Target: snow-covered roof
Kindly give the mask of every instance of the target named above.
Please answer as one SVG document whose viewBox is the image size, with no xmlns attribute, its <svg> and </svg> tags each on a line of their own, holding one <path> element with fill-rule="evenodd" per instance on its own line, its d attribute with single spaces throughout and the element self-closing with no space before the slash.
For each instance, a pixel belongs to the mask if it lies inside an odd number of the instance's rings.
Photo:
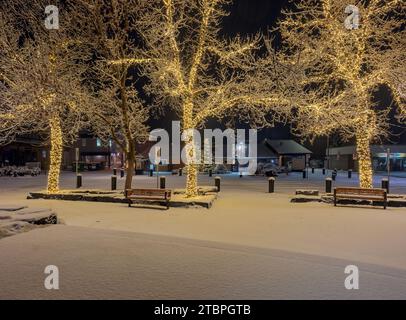
<svg viewBox="0 0 406 320">
<path fill-rule="evenodd" d="M 279 156 L 274 152 L 269 147 L 266 142 L 266 140 L 265 140 L 260 143 L 258 143 L 257 148 L 257 158 L 276 158 Z"/>
<path fill-rule="evenodd" d="M 266 144 L 270 147 L 272 151 L 279 155 L 295 155 L 312 154 L 312 151 L 311 151 L 300 144 L 293 140 L 275 140 L 265 139 Z"/>
</svg>

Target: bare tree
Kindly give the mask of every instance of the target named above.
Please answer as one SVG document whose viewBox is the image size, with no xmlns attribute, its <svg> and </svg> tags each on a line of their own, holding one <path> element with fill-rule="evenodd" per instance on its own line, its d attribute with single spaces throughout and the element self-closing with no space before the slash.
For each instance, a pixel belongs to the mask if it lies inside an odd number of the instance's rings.
<svg viewBox="0 0 406 320">
<path fill-rule="evenodd" d="M 243 119 L 259 125 L 269 124 L 266 117 L 271 109 L 277 114 L 284 112 L 289 105 L 287 99 L 275 93 L 276 84 L 264 80 L 262 67 L 270 65 L 270 56 L 260 57 L 258 52 L 267 40 L 260 35 L 244 38 L 240 37 L 226 38 L 220 36 L 221 20 L 227 15 L 226 6 L 232 2 L 228 0 L 194 0 L 190 1 L 172 0 L 150 0 L 142 12 L 139 19 L 134 22 L 142 38 L 143 52 L 137 55 L 124 57 L 111 62 L 121 65 L 139 59 L 148 59 L 148 63 L 142 64 L 143 74 L 151 80 L 146 89 L 155 99 L 158 106 L 171 108 L 180 116 L 183 130 L 188 136 L 186 143 L 187 171 L 186 196 L 192 197 L 197 195 L 197 183 L 198 165 L 195 160 L 197 153 L 192 132 L 193 129 L 201 128 L 209 118 L 222 119 L 227 116 L 238 114 Z"/>
<path fill-rule="evenodd" d="M 88 83 L 92 88 L 94 95 L 94 101 L 86 111 L 91 123 L 91 128 L 93 132 L 106 142 L 111 139 L 121 148 L 125 155 L 126 163 L 126 174 L 125 189 L 131 188 L 135 168 L 136 156 L 136 143 L 146 139 L 148 127 L 145 123 L 149 116 L 149 109 L 139 96 L 136 84 L 138 78 L 136 66 L 139 63 L 146 63 L 148 59 L 140 59 L 134 58 L 119 64 L 112 62 L 130 57 L 142 56 L 143 52 L 137 40 L 139 36 L 136 24 L 141 12 L 147 1 L 133 0 L 78 0 L 73 2 L 75 6 L 75 18 L 82 37 L 82 44 L 93 51 L 94 57 L 91 70 L 87 75 Z"/>
<path fill-rule="evenodd" d="M 85 111 L 91 120 L 89 126 L 90 130 L 106 143 L 113 140 L 120 149 L 124 152 L 126 160 L 126 174 L 125 189 L 130 189 L 132 185 L 132 179 L 134 174 L 136 158 L 136 143 L 145 141 L 148 137 L 148 126 L 145 124 L 149 117 L 149 109 L 138 96 L 135 89 L 131 86 L 123 85 L 124 91 L 117 92 L 119 83 L 110 84 L 105 83 L 102 89 L 98 90 L 94 95 L 94 103 Z M 109 67 L 102 67 L 105 72 Z"/>
<path fill-rule="evenodd" d="M 1 6 L 0 33 L 0 75 L 2 84 L 0 90 L 0 143 L 9 143 L 20 135 L 35 133 L 42 135 L 46 140 L 50 140 L 51 149 L 47 191 L 51 193 L 59 192 L 59 178 L 64 144 L 76 139 L 78 131 L 82 125 L 82 115 L 81 111 L 86 95 L 81 86 L 82 74 L 85 70 L 81 68 L 85 63 L 86 55 L 82 51 L 78 53 L 74 48 L 75 44 L 69 29 L 69 11 L 66 7 L 66 19 L 60 19 L 67 24 L 61 24 L 60 30 L 46 30 L 44 24 L 45 1 L 33 0 L 28 3 L 24 1 L 7 1 Z"/>
<path fill-rule="evenodd" d="M 389 125 L 388 118 L 390 106 L 386 107 L 376 99 L 375 93 L 384 85 L 391 91 L 393 99 L 404 117 L 404 97 L 401 93 L 404 89 L 405 73 L 404 63 L 405 59 L 406 36 L 404 31 L 405 1 L 387 0 L 354 1 L 352 6 L 345 0 L 303 0 L 295 4 L 295 9 L 284 12 L 284 17 L 279 26 L 283 41 L 281 56 L 298 70 L 299 79 L 295 93 L 297 105 L 296 113 L 297 119 L 297 131 L 304 136 L 323 135 L 338 131 L 345 140 L 355 137 L 360 176 L 360 187 L 372 188 L 372 168 L 370 148 L 371 142 L 387 134 Z"/>
</svg>

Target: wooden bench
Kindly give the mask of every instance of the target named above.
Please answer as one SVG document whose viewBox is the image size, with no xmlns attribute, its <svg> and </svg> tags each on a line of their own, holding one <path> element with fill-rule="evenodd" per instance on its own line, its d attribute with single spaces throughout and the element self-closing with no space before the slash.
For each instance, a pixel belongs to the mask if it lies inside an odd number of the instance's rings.
<svg viewBox="0 0 406 320">
<path fill-rule="evenodd" d="M 168 210 L 169 208 L 169 204 L 171 197 L 171 190 L 163 189 L 126 189 L 125 196 L 128 201 L 128 206 L 131 207 L 131 204 L 138 202 L 153 202 L 164 203 Z"/>
<path fill-rule="evenodd" d="M 361 200 L 382 201 L 385 210 L 387 206 L 387 191 L 384 189 L 368 189 L 349 187 L 340 187 L 334 189 L 334 206 L 337 206 L 337 199 L 356 199 Z"/>
</svg>

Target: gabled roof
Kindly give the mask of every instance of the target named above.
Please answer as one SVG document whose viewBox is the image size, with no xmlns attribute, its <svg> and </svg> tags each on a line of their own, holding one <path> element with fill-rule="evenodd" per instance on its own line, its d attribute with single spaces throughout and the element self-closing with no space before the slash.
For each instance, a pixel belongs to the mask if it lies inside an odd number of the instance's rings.
<svg viewBox="0 0 406 320">
<path fill-rule="evenodd" d="M 312 154 L 312 152 L 300 144 L 293 140 L 273 140 L 265 139 L 266 144 L 270 147 L 271 150 L 279 155 L 295 155 Z"/>
<path fill-rule="evenodd" d="M 265 140 L 257 144 L 257 158 L 276 158 L 279 156 L 274 152 L 273 152 L 269 146 L 267 144 L 266 138 Z"/>
</svg>

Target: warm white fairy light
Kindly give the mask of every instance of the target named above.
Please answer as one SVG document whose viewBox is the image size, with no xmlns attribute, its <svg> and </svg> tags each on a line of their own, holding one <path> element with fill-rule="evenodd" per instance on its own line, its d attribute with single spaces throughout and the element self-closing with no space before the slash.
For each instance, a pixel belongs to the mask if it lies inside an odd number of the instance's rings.
<svg viewBox="0 0 406 320">
<path fill-rule="evenodd" d="M 59 178 L 61 167 L 64 143 L 76 140 L 78 132 L 82 124 L 81 111 L 77 106 L 85 109 L 84 98 L 85 94 L 81 85 L 82 73 L 85 69 L 81 63 L 85 58 L 85 54 L 72 50 L 72 46 L 76 42 L 71 38 L 74 32 L 70 33 L 66 28 L 54 32 L 44 29 L 42 24 L 37 23 L 43 18 L 44 0 L 33 0 L 29 2 L 22 0 L 5 0 L 0 7 L 0 52 L 0 68 L 1 80 L 6 84 L 0 88 L 0 133 L 0 143 L 8 143 L 21 135 L 36 133 L 45 139 L 49 138 L 50 146 L 50 158 L 47 188 L 48 193 L 59 193 Z M 32 36 L 21 44 L 21 36 L 27 30 L 18 30 L 18 26 L 23 25 L 30 29 Z M 65 19 L 69 17 L 69 10 L 62 10 L 66 15 Z"/>
<path fill-rule="evenodd" d="M 146 15 L 137 19 L 138 31 L 146 41 L 146 48 L 140 56 L 150 59 L 147 63 L 142 63 L 141 69 L 152 82 L 146 87 L 156 98 L 157 103 L 162 106 L 170 106 L 180 115 L 183 129 L 187 131 L 203 127 L 208 118 L 220 119 L 230 115 L 236 115 L 247 121 L 262 125 L 266 122 L 266 116 L 271 108 L 276 111 L 286 110 L 288 105 L 286 96 L 277 95 L 275 90 L 276 84 L 266 71 L 261 70 L 261 66 L 268 66 L 273 63 L 269 57 L 258 57 L 257 49 L 268 40 L 258 35 L 245 39 L 238 37 L 223 40 L 218 36 L 221 20 L 228 13 L 223 10 L 230 0 L 194 0 L 186 2 L 182 0 L 164 0 L 162 1 L 151 1 Z M 197 195 L 197 184 L 198 166 L 193 160 L 196 154 L 193 136 L 189 136 L 186 146 L 188 162 L 187 166 L 186 195 L 191 198 Z M 129 59 L 122 58 L 123 64 L 128 64 Z M 120 64 L 119 60 L 114 60 L 114 64 Z"/>
<path fill-rule="evenodd" d="M 62 160 L 63 146 L 63 132 L 62 134 L 60 119 L 58 115 L 56 115 L 49 120 L 50 132 L 51 147 L 50 154 L 50 167 L 48 175 L 47 193 L 59 193 L 59 179 Z"/>
<path fill-rule="evenodd" d="M 303 0 L 297 3 L 297 9 L 286 14 L 280 25 L 286 56 L 299 63 L 303 77 L 301 83 L 303 90 L 297 92 L 298 109 L 297 130 L 306 136 L 329 134 L 338 131 L 345 140 L 355 137 L 360 177 L 360 187 L 372 188 L 372 167 L 370 145 L 374 139 L 387 134 L 389 107 L 383 111 L 381 104 L 378 109 L 374 103 L 374 92 L 382 85 L 386 85 L 391 89 L 394 99 L 400 110 L 404 110 L 404 101 L 398 93 L 399 84 L 405 81 L 404 65 L 406 36 L 402 27 L 406 6 L 405 1 L 355 1 L 360 14 L 360 24 L 358 29 L 346 29 L 344 22 L 346 15 L 345 10 L 349 4 L 347 0 L 325 0 L 320 2 L 313 0 Z"/>
</svg>

